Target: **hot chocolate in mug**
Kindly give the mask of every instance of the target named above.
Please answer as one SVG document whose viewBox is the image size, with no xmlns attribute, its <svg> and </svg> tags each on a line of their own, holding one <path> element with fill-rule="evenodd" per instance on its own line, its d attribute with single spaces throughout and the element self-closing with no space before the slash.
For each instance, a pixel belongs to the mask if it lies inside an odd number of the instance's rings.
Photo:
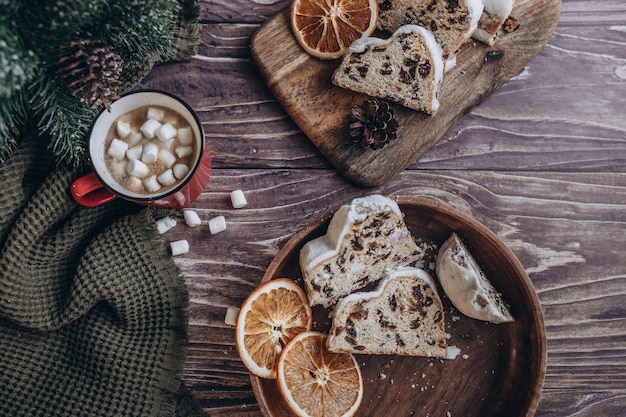
<svg viewBox="0 0 626 417">
<path fill-rule="evenodd" d="M 211 170 L 211 158 L 209 150 L 205 148 L 203 129 L 197 115 L 190 106 L 181 99 L 167 92 L 152 90 L 139 90 L 125 95 L 113 102 L 109 110 L 104 109 L 96 119 L 90 131 L 87 145 L 92 172 L 75 180 L 71 186 L 71 194 L 80 205 L 92 207 L 98 206 L 119 198 L 147 205 L 176 209 L 184 208 L 197 199 L 209 182 Z"/>
</svg>

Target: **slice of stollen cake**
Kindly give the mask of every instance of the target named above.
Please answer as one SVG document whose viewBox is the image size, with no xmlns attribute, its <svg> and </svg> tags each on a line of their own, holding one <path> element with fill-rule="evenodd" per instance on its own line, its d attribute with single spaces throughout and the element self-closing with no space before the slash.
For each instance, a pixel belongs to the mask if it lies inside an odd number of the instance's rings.
<svg viewBox="0 0 626 417">
<path fill-rule="evenodd" d="M 357 198 L 339 208 L 331 219 L 326 234 L 306 243 L 301 250 L 299 260 L 305 286 L 311 306 L 320 305 L 331 307 L 341 298 L 370 284 L 380 281 L 391 269 L 415 263 L 423 258 L 423 252 L 418 248 L 404 222 L 403 216 L 395 200 L 379 195 L 372 195 L 362 198 Z"/>
<path fill-rule="evenodd" d="M 383 30 L 393 32 L 403 25 L 414 24 L 430 29 L 443 50 L 446 72 L 456 64 L 456 54 L 462 45 L 467 42 L 476 28 L 483 11 L 483 0 L 379 0 L 379 12 L 378 27 Z"/>
<path fill-rule="evenodd" d="M 383 280 L 377 290 L 370 292 L 353 293 L 340 301 L 335 307 L 332 325 L 327 342 L 329 350 L 335 352 L 347 352 L 361 354 L 386 354 L 448 358 L 443 305 L 430 275 L 422 269 L 405 267 L 392 272 L 389 277 Z"/>
<path fill-rule="evenodd" d="M 332 81 L 336 85 L 354 91 L 400 103 L 409 108 L 433 114 L 439 107 L 438 92 L 443 76 L 443 63 L 442 52 L 433 35 L 429 30 L 415 25 L 400 26 L 388 40 L 374 37 L 362 38 L 354 42 L 333 75 Z"/>
<path fill-rule="evenodd" d="M 484 4 L 484 9 L 480 19 L 476 28 L 472 35 L 473 38 L 489 45 L 493 45 L 497 36 L 498 32 L 504 23 L 508 18 L 512 11 L 514 0 L 483 0 Z"/>
<path fill-rule="evenodd" d="M 503 323 L 515 321 L 507 305 L 500 294 L 488 279 L 467 247 L 455 232 L 453 233 L 439 249 L 436 260 L 436 273 L 446 295 L 459 311 L 469 317 L 494 323 Z"/>
</svg>

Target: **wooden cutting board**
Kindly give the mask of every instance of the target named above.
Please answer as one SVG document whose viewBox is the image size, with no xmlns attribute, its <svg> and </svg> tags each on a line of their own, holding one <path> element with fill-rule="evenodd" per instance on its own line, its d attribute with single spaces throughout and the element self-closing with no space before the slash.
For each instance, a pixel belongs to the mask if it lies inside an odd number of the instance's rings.
<svg viewBox="0 0 626 417">
<path fill-rule="evenodd" d="M 290 116 L 311 141 L 342 175 L 354 183 L 364 186 L 378 186 L 384 184 L 433 146 L 455 124 L 466 114 L 523 69 L 526 64 L 540 51 L 554 32 L 560 13 L 560 0 L 517 0 L 511 14 L 521 24 L 515 32 L 499 34 L 495 45 L 489 46 L 473 40 L 462 47 L 457 57 L 457 65 L 445 74 L 439 95 L 440 109 L 432 116 L 395 104 L 396 119 L 399 123 L 398 138 L 380 150 L 364 149 L 350 142 L 347 119 L 352 107 L 362 102 L 367 96 L 334 86 L 331 81 L 332 74 L 339 64 L 339 60 L 325 61 L 309 56 L 297 43 L 292 33 L 288 9 L 267 21 L 251 38 L 251 53 L 268 87 Z"/>
</svg>

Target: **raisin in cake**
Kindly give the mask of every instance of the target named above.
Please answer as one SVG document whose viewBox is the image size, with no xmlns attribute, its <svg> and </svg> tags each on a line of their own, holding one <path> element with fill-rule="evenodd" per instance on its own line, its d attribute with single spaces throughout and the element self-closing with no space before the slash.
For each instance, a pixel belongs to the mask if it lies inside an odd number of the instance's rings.
<svg viewBox="0 0 626 417">
<path fill-rule="evenodd" d="M 484 9 L 476 28 L 472 35 L 473 38 L 489 45 L 493 45 L 497 36 L 498 32 L 511 13 L 514 1 L 515 0 L 483 0 L 484 4 Z"/>
<path fill-rule="evenodd" d="M 363 198 L 357 198 L 339 208 L 330 221 L 326 234 L 306 243 L 300 251 L 300 264 L 310 304 L 331 307 L 342 297 L 382 279 L 389 270 L 414 263 L 422 259 L 424 253 L 418 248 L 404 222 L 403 215 L 395 201 L 380 195 L 371 195 Z"/>
<path fill-rule="evenodd" d="M 456 233 L 453 233 L 439 249 L 436 260 L 436 273 L 445 293 L 458 310 L 469 317 L 494 323 L 512 322 L 514 320 L 500 293 L 495 289 L 465 245 Z"/>
<path fill-rule="evenodd" d="M 406 267 L 392 272 L 390 276 L 382 281 L 378 289 L 371 292 L 354 293 L 341 300 L 335 307 L 332 325 L 327 342 L 330 351 L 366 354 L 384 354 L 439 357 L 444 358 L 448 357 L 443 306 L 431 276 L 422 269 Z"/>
<path fill-rule="evenodd" d="M 390 38 L 385 40 L 373 37 L 359 39 L 352 44 L 333 76 L 332 80 L 335 85 L 371 96 L 391 100 L 412 109 L 433 113 L 439 106 L 437 95 L 443 76 L 443 60 L 441 50 L 430 31 L 415 25 L 407 25 L 398 29 Z"/>
<path fill-rule="evenodd" d="M 435 38 L 442 48 L 446 72 L 456 64 L 456 53 L 465 42 L 471 37 L 477 26 L 483 11 L 483 0 L 379 0 L 379 12 L 378 27 L 383 30 L 393 32 L 403 25 L 414 24 L 430 29 L 433 33 Z"/>
</svg>

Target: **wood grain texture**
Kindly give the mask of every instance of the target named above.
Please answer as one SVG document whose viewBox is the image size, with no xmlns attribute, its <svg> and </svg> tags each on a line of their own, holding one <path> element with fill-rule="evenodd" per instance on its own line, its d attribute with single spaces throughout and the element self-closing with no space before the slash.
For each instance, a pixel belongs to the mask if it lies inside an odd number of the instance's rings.
<svg viewBox="0 0 626 417">
<path fill-rule="evenodd" d="M 517 75 L 461 119 L 431 148 L 385 185 L 365 190 L 344 179 L 290 118 L 265 83 L 251 57 L 250 36 L 288 5 L 289 1 L 209 0 L 203 2 L 202 43 L 197 57 L 189 62 L 163 65 L 155 69 L 141 84 L 180 94 L 199 112 L 214 159 L 213 179 L 193 208 L 206 221 L 217 214 L 227 217 L 228 230 L 212 237 L 204 226 L 193 230 L 181 223 L 163 237 L 167 242 L 188 238 L 191 248 L 187 255 L 175 258 L 190 289 L 190 325 L 184 380 L 211 417 L 261 417 L 248 375 L 235 350 L 234 329 L 224 323 L 225 310 L 238 307 L 262 278 L 272 259 L 289 239 L 315 217 L 352 198 L 376 192 L 428 197 L 451 205 L 480 221 L 502 239 L 524 266 L 538 294 L 546 326 L 548 367 L 536 417 L 623 417 L 626 413 L 626 142 L 626 9 L 622 0 L 583 1 L 563 0 L 559 25 L 545 47 Z M 235 189 L 244 189 L 249 205 L 237 211 L 230 206 L 229 193 Z"/>
<path fill-rule="evenodd" d="M 288 9 L 271 19 L 253 35 L 251 43 L 252 54 L 266 83 L 290 116 L 343 176 L 359 185 L 372 186 L 384 184 L 430 148 L 473 107 L 481 102 L 519 72 L 539 52 L 555 30 L 560 10 L 560 0 L 517 0 L 511 15 L 518 17 L 520 28 L 511 33 L 501 35 L 493 47 L 477 42 L 468 42 L 457 52 L 457 65 L 444 75 L 439 95 L 440 107 L 435 114 L 429 115 L 394 104 L 396 120 L 399 124 L 398 138 L 382 149 L 375 151 L 349 144 L 347 116 L 352 108 L 369 96 L 333 86 L 331 79 L 339 60 L 325 61 L 310 57 L 296 42 L 292 32 Z M 490 52 L 501 54 L 498 59 L 487 59 Z"/>
</svg>

